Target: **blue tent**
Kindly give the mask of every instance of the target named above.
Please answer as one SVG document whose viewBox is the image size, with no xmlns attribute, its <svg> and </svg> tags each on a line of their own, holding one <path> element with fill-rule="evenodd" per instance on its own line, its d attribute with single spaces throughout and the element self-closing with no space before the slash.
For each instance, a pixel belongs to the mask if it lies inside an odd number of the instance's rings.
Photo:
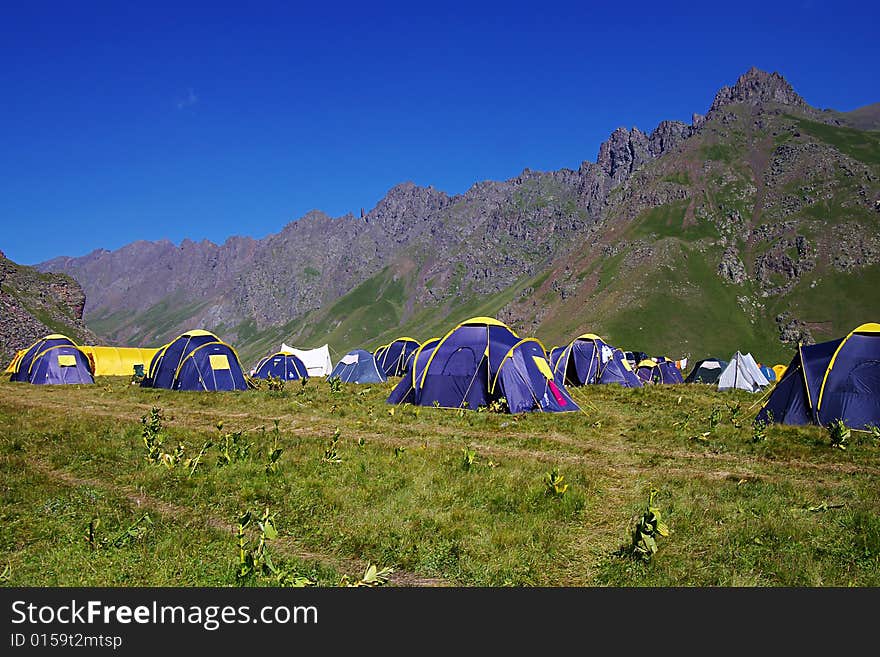
<svg viewBox="0 0 880 657">
<path fill-rule="evenodd" d="M 284 380 L 289 380 L 308 379 L 308 373 L 307 368 L 301 359 L 295 355 L 290 353 L 279 352 L 264 358 L 257 365 L 253 374 L 254 378 L 266 379 L 270 376 Z"/>
<path fill-rule="evenodd" d="M 476 409 L 504 398 L 511 413 L 531 411 L 552 412 L 580 410 L 563 385 L 555 383 L 543 346 L 533 338 L 521 339 L 503 323 L 488 317 L 477 317 L 461 323 L 430 347 L 423 347 L 415 356 L 411 371 L 412 381 L 404 377 L 388 399 L 389 403 L 411 402 L 418 405 Z"/>
<path fill-rule="evenodd" d="M 643 384 L 651 383 L 660 384 L 668 384 L 685 383 L 680 371 L 673 361 L 667 359 L 657 360 L 648 358 L 640 362 L 637 367 L 636 374 Z"/>
<path fill-rule="evenodd" d="M 567 345 L 553 349 L 551 353 L 551 363 L 557 384 L 580 386 L 590 384 L 617 384 L 627 387 L 641 387 L 641 382 L 632 369 L 622 350 L 610 346 L 601 338 L 593 334 L 583 334 Z"/>
<path fill-rule="evenodd" d="M 869 425 L 880 426 L 880 324 L 868 323 L 858 327 L 843 338 L 807 346 L 800 346 L 781 379 L 777 383 L 757 416 L 755 421 L 802 425 L 811 423 L 825 426 L 839 419 L 852 429 L 867 430 Z"/>
<path fill-rule="evenodd" d="M 440 342 L 440 338 L 435 337 L 424 342 L 409 359 L 407 369 L 403 376 L 387 399 L 387 403 L 393 404 L 408 403 L 415 404 L 415 391 L 417 387 L 417 382 L 420 378 L 435 347 Z"/>
<path fill-rule="evenodd" d="M 386 381 L 387 377 L 381 370 L 373 355 L 369 351 L 357 349 L 349 352 L 339 360 L 327 380 L 338 379 L 347 383 L 377 383 Z"/>
<path fill-rule="evenodd" d="M 410 359 L 419 348 L 420 344 L 417 340 L 407 337 L 401 337 L 388 344 L 378 348 L 374 354 L 374 356 L 381 370 L 388 376 L 401 376 L 407 371 L 407 367 Z"/>
<path fill-rule="evenodd" d="M 40 384 L 94 384 L 93 369 L 88 357 L 71 339 L 59 334 L 52 334 L 37 341 L 28 349 L 16 363 L 10 380 Z"/>
<path fill-rule="evenodd" d="M 175 390 L 218 391 L 247 390 L 247 383 L 239 359 L 233 348 L 208 331 L 194 330 L 183 334 L 160 349 L 151 361 L 148 374 L 141 383 L 142 387 L 162 388 Z"/>
</svg>

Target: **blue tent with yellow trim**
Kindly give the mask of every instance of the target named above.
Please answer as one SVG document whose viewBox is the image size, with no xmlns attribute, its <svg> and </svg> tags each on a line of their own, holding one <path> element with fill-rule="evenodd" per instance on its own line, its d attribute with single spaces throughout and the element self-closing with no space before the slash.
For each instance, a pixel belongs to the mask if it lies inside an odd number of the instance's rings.
<svg viewBox="0 0 880 657">
<path fill-rule="evenodd" d="M 568 385 L 579 386 L 591 384 L 617 384 L 627 387 L 641 387 L 641 382 L 631 367 L 622 350 L 610 346 L 599 336 L 592 334 L 584 334 L 575 338 L 567 345 L 555 348 L 551 352 L 551 363 L 556 382 Z"/>
<path fill-rule="evenodd" d="M 300 358 L 291 353 L 279 352 L 265 357 L 258 362 L 253 374 L 254 378 L 266 379 L 270 377 L 278 378 L 284 380 L 296 380 L 309 378 L 307 367 Z"/>
<path fill-rule="evenodd" d="M 94 384 L 94 379 L 92 366 L 87 354 L 69 338 L 60 334 L 51 334 L 35 342 L 19 357 L 15 360 L 10 380 L 35 384 Z"/>
<path fill-rule="evenodd" d="M 549 412 L 572 411 L 580 410 L 563 385 L 554 381 L 544 347 L 534 338 L 521 338 L 502 322 L 490 317 L 475 317 L 459 324 L 429 348 L 423 347 L 415 354 L 409 380 L 406 375 L 388 398 L 388 404 L 404 401 L 424 406 L 477 409 L 504 398 L 511 414 L 530 411 Z"/>
<path fill-rule="evenodd" d="M 141 383 L 141 387 L 196 391 L 223 391 L 246 390 L 248 386 L 238 357 L 234 349 L 210 332 L 202 330 L 192 330 L 180 335 L 176 339 L 159 349 L 150 363 L 149 371 Z"/>
<path fill-rule="evenodd" d="M 871 425 L 880 426 L 880 323 L 867 323 L 856 328 L 843 338 L 807 346 L 799 345 L 794 357 L 756 417 L 756 421 L 801 425 L 814 424 L 825 426 L 836 420 L 842 420 L 850 429 L 867 430 Z"/>
<path fill-rule="evenodd" d="M 374 356 L 380 368 L 384 372 L 386 376 L 402 376 L 407 370 L 409 364 L 409 360 L 421 345 L 418 340 L 404 336 L 397 339 L 386 345 L 380 347 L 374 352 Z"/>
</svg>

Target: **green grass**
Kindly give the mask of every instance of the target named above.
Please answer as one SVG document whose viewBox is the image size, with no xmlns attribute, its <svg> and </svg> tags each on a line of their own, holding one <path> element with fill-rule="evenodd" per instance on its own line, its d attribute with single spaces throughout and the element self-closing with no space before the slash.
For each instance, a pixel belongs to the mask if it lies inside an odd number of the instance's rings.
<svg viewBox="0 0 880 657">
<path fill-rule="evenodd" d="M 655 263 L 651 268 L 617 279 L 613 294 L 597 300 L 594 312 L 604 318 L 598 326 L 604 337 L 617 346 L 675 358 L 688 354 L 694 359 L 712 356 L 726 359 L 736 350 L 751 351 L 759 362 L 790 361 L 790 349 L 777 341 L 771 316 L 753 325 L 736 300 L 742 289 L 724 283 L 706 255 L 697 250 L 682 247 L 671 254 L 667 263 Z M 621 298 L 626 299 L 626 305 L 620 303 Z"/>
<path fill-rule="evenodd" d="M 830 144 L 842 152 L 860 161 L 870 165 L 880 165 L 880 133 L 873 131 L 865 131 L 847 127 L 835 126 L 794 117 L 787 117 L 792 119 L 800 129 L 812 136 Z"/>
<path fill-rule="evenodd" d="M 685 213 L 691 200 L 685 199 L 652 208 L 641 213 L 633 222 L 632 235 L 638 237 L 646 237 L 650 236 L 655 238 L 674 237 L 686 241 L 695 241 L 707 237 L 717 236 L 717 231 L 711 222 L 699 220 L 696 224 L 684 226 Z"/>
<path fill-rule="evenodd" d="M 686 170 L 682 171 L 678 171 L 663 177 L 660 181 L 669 182 L 685 186 L 689 186 L 691 183 L 689 172 Z"/>
<path fill-rule="evenodd" d="M 321 380 L 275 392 L 191 393 L 139 389 L 120 379 L 101 378 L 95 386 L 33 386 L 0 382 L 0 520 L 0 571 L 9 564 L 8 586 L 236 585 L 237 546 L 230 527 L 245 509 L 274 511 L 281 538 L 268 542 L 277 563 L 324 586 L 337 586 L 343 573 L 356 578 L 368 562 L 397 569 L 391 584 L 421 583 L 487 586 L 876 586 L 880 583 L 880 500 L 877 496 L 880 446 L 858 439 L 845 451 L 833 449 L 821 428 L 770 426 L 766 441 L 755 443 L 747 420 L 757 411 L 758 396 L 715 392 L 708 386 L 658 386 L 639 390 L 597 385 L 573 390 L 583 413 L 505 415 L 402 406 L 392 409 L 383 402 L 395 382 L 366 386 L 346 385 L 336 394 Z M 248 459 L 219 468 L 216 448 L 210 448 L 195 473 L 146 462 L 139 418 L 155 406 L 163 409 L 166 446 L 184 444 L 186 457 L 222 432 L 241 431 L 252 445 Z M 620 554 L 653 486 L 660 492 L 655 501 L 672 531 L 647 565 Z M 84 540 L 91 519 L 100 518 L 97 539 L 114 539 L 146 513 L 151 519 L 143 534 L 122 545 Z M 542 478 L 555 466 L 570 486 L 562 498 L 547 496 Z M 264 471 L 276 418 L 283 452 L 275 475 Z M 338 464 L 321 461 L 335 428 L 340 432 Z M 476 451 L 475 466 L 463 467 L 463 448 Z M 743 426 L 738 429 L 731 420 L 733 404 L 740 404 Z M 716 408 L 722 419 L 712 430 L 708 418 Z"/>
<path fill-rule="evenodd" d="M 708 144 L 701 147 L 700 152 L 701 159 L 712 161 L 719 161 L 727 163 L 731 163 L 736 155 L 735 149 L 731 145 L 720 143 Z"/>
</svg>

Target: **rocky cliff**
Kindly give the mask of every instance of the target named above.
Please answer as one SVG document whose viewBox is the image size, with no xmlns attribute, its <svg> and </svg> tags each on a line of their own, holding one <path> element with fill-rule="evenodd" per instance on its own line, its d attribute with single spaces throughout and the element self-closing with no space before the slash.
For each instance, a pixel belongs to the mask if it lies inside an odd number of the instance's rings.
<svg viewBox="0 0 880 657">
<path fill-rule="evenodd" d="M 98 338 L 83 324 L 83 313 L 86 297 L 80 285 L 68 275 L 60 274 L 42 273 L 33 268 L 16 264 L 8 259 L 0 251 L 0 364 L 4 369 L 18 350 L 28 347 L 39 338 L 52 333 L 65 334 L 79 344 L 94 343 Z"/>
</svg>

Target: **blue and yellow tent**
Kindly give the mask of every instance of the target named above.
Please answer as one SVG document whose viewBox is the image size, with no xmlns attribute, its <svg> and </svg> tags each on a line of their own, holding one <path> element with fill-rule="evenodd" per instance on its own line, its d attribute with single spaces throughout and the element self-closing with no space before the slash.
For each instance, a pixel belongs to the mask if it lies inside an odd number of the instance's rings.
<svg viewBox="0 0 880 657">
<path fill-rule="evenodd" d="M 380 368 L 384 372 L 386 376 L 402 376 L 407 370 L 409 364 L 409 360 L 421 345 L 418 340 L 408 337 L 400 337 L 388 344 L 380 347 L 374 352 L 374 356 Z"/>
<path fill-rule="evenodd" d="M 253 375 L 254 378 L 268 379 L 270 376 L 284 380 L 296 380 L 309 378 L 307 367 L 299 357 L 291 353 L 279 352 L 265 357 L 258 362 Z"/>
<path fill-rule="evenodd" d="M 406 375 L 388 398 L 388 403 L 407 402 L 425 406 L 477 409 L 504 398 L 511 413 L 531 411 L 552 412 L 580 410 L 563 385 L 556 384 L 543 345 L 534 338 L 521 338 L 502 322 L 490 317 L 475 317 L 459 324 L 435 343 L 430 341 L 414 354 L 409 379 Z"/>
<path fill-rule="evenodd" d="M 202 330 L 192 330 L 183 334 L 157 351 L 150 364 L 149 371 L 141 383 L 142 387 L 197 391 L 220 391 L 247 390 L 247 384 L 239 359 L 234 349 L 210 332 Z"/>
<path fill-rule="evenodd" d="M 584 334 L 577 337 L 567 345 L 555 348 L 551 352 L 551 362 L 556 382 L 568 385 L 580 386 L 590 384 L 617 384 L 627 387 L 641 387 L 641 382 L 631 367 L 622 350 L 610 346 L 599 336 L 592 334 Z"/>
<path fill-rule="evenodd" d="M 799 345 L 795 355 L 757 416 L 756 421 L 801 425 L 812 423 L 825 426 L 836 420 L 841 420 L 852 429 L 867 430 L 870 425 L 880 426 L 880 323 L 867 323 L 856 328 L 843 338 L 807 346 Z"/>
<path fill-rule="evenodd" d="M 86 354 L 68 337 L 60 334 L 51 334 L 37 341 L 22 354 L 16 358 L 10 380 L 38 384 L 94 384 L 94 377 L 91 362 Z"/>
</svg>

